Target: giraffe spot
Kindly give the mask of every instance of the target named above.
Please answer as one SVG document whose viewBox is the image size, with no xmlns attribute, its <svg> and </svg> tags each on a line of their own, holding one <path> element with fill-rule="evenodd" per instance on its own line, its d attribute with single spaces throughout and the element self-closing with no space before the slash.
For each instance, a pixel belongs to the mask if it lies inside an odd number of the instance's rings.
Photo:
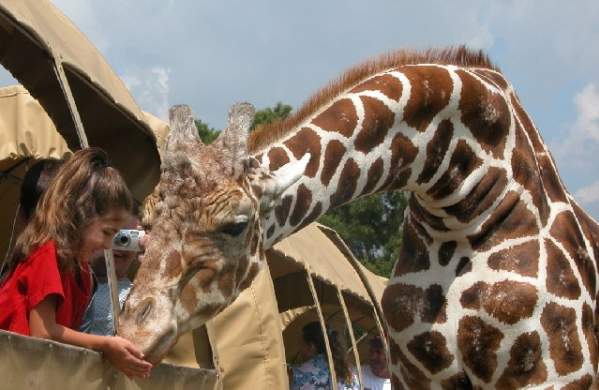
<svg viewBox="0 0 599 390">
<path fill-rule="evenodd" d="M 394 352 L 396 352 L 399 359 L 400 365 L 400 370 L 403 381 L 404 381 L 409 389 L 414 390 L 430 390 L 430 380 L 420 369 L 410 362 L 406 356 L 403 353 L 400 348 L 396 348 Z"/>
<path fill-rule="evenodd" d="M 403 120 L 410 126 L 421 132 L 425 131 L 431 121 L 441 110 L 447 106 L 452 92 L 453 84 L 448 72 L 442 68 L 430 66 L 419 66 L 415 67 L 407 66 L 402 68 L 402 71 L 409 81 L 411 86 L 410 97 L 404 109 L 404 115 Z"/>
<path fill-rule="evenodd" d="M 446 341 L 443 335 L 439 331 L 423 332 L 415 337 L 408 344 L 408 349 L 417 360 L 421 362 L 426 369 L 433 374 L 435 374 L 450 366 L 454 358 L 447 348 Z"/>
<path fill-rule="evenodd" d="M 290 210 L 291 205 L 293 198 L 291 195 L 286 195 L 282 200 L 280 205 L 275 208 L 275 215 L 279 226 L 284 226 L 287 220 Z"/>
<path fill-rule="evenodd" d="M 472 390 L 473 388 L 469 378 L 463 371 L 450 377 L 442 381 L 441 384 L 443 390 Z"/>
<path fill-rule="evenodd" d="M 369 152 L 382 143 L 386 139 L 389 129 L 393 126 L 395 118 L 395 114 L 383 103 L 379 100 L 368 96 L 360 96 L 364 110 L 364 117 L 362 123 L 361 129 L 357 135 L 354 142 L 354 146 L 356 150 L 365 153 Z"/>
<path fill-rule="evenodd" d="M 172 250 L 166 258 L 164 262 L 165 264 L 165 277 L 170 278 L 176 277 L 181 274 L 182 270 L 181 260 L 181 256 L 178 251 Z"/>
<path fill-rule="evenodd" d="M 592 388 L 593 382 L 593 378 L 591 375 L 587 374 L 588 375 L 585 375 L 581 378 L 577 380 L 571 382 L 565 386 L 560 389 L 561 390 L 588 390 Z"/>
<path fill-rule="evenodd" d="M 337 101 L 330 107 L 315 118 L 312 122 L 315 125 L 326 131 L 339 133 L 346 137 L 351 137 L 357 124 L 358 118 L 353 102 L 349 99 L 345 98 Z"/>
<path fill-rule="evenodd" d="M 296 201 L 294 209 L 291 215 L 289 220 L 291 225 L 294 226 L 298 225 L 301 221 L 303 216 L 307 213 L 312 202 L 312 193 L 303 183 L 299 185 L 296 196 Z"/>
<path fill-rule="evenodd" d="M 459 262 L 456 268 L 455 273 L 456 277 L 462 276 L 463 275 L 471 271 L 472 269 L 472 264 L 469 257 L 462 257 Z"/>
<path fill-rule="evenodd" d="M 531 317 L 538 300 L 537 291 L 535 287 L 527 283 L 511 281 L 506 281 L 508 280 L 495 283 L 487 290 L 489 292 L 482 298 L 482 304 L 487 313 L 502 322 L 512 325 L 523 319 Z"/>
<path fill-rule="evenodd" d="M 438 256 L 440 265 L 445 266 L 450 262 L 452 258 L 457 247 L 457 241 L 446 241 L 448 242 L 443 242 L 439 248 Z"/>
<path fill-rule="evenodd" d="M 304 175 L 313 178 L 316 174 L 318 172 L 321 149 L 320 137 L 314 130 L 305 127 L 300 130 L 292 137 L 284 143 L 293 154 L 296 159 L 301 159 L 306 153 L 310 153 L 310 159 L 306 167 Z"/>
<path fill-rule="evenodd" d="M 537 163 L 539 168 L 540 174 L 544 189 L 551 202 L 568 202 L 566 192 L 560 181 L 559 176 L 552 163 L 551 158 L 547 153 L 543 155 L 537 155 Z"/>
<path fill-rule="evenodd" d="M 540 248 L 539 243 L 536 241 L 530 241 L 501 250 L 490 255 L 488 259 L 488 266 L 492 269 L 498 271 L 507 271 L 517 273 L 524 276 L 536 277 L 538 272 L 538 260 L 540 256 Z"/>
<path fill-rule="evenodd" d="M 507 239 L 538 235 L 539 232 L 534 215 L 528 210 L 525 203 L 521 200 L 519 195 L 515 191 L 510 191 L 506 195 L 499 203 L 491 215 L 485 221 L 482 225 L 479 232 L 473 235 L 468 237 L 473 249 L 479 251 L 484 251 L 489 249 Z"/>
<path fill-rule="evenodd" d="M 580 287 L 567 259 L 557 246 L 552 242 L 546 238 L 545 245 L 547 252 L 547 276 L 546 283 L 547 291 L 561 297 L 572 299 L 577 299 L 581 293 Z"/>
<path fill-rule="evenodd" d="M 427 243 L 425 244 L 431 244 L 433 241 L 432 237 L 429 234 L 421 222 L 415 218 L 411 218 L 410 222 L 419 236 Z M 412 216 L 414 215 L 413 213 Z"/>
<path fill-rule="evenodd" d="M 503 338 L 502 332 L 493 326 L 486 323 L 480 318 L 472 316 L 465 316 L 459 322 L 457 342 L 458 346 L 463 358 L 464 364 L 478 377 L 486 383 L 490 382 L 491 378 L 497 367 L 497 357 L 496 353 Z"/>
<path fill-rule="evenodd" d="M 400 276 L 409 273 L 418 272 L 426 270 L 430 267 L 430 263 L 428 249 L 414 229 L 413 223 L 410 221 L 406 221 L 404 228 L 404 240 L 400 250 L 400 255 L 394 271 L 394 276 Z"/>
<path fill-rule="evenodd" d="M 331 140 L 326 147 L 325 152 L 322 172 L 321 173 L 321 181 L 323 185 L 328 186 L 331 179 L 337 170 L 340 162 L 346 150 L 345 146 L 341 142 L 337 140 Z"/>
<path fill-rule="evenodd" d="M 516 95 L 513 92 L 509 97 L 511 105 L 514 111 L 517 118 L 526 132 L 532 144 L 535 154 L 538 155 L 545 153 L 545 149 L 544 144 L 540 137 L 539 133 L 533 124 L 532 121 L 521 105 Z"/>
<path fill-rule="evenodd" d="M 470 71 L 496 87 L 501 90 L 505 90 L 509 87 L 508 83 L 502 75 L 494 71 L 485 69 L 478 69 Z"/>
<path fill-rule="evenodd" d="M 257 252 L 259 241 L 259 237 L 260 237 L 258 233 L 251 235 L 251 242 L 249 247 L 252 254 L 258 253 Z"/>
<path fill-rule="evenodd" d="M 504 371 L 496 384 L 497 390 L 506 390 L 519 389 L 536 384 L 541 384 L 545 382 L 547 378 L 547 369 L 542 359 L 542 347 L 539 334 L 535 331 L 529 333 L 525 333 L 517 337 L 512 346 L 510 352 L 510 358 Z"/>
<path fill-rule="evenodd" d="M 511 163 L 513 174 L 513 178 L 527 190 L 531 196 L 534 205 L 538 212 L 541 219 L 541 223 L 545 226 L 550 212 L 549 207 L 544 190 L 539 169 L 537 165 L 533 150 L 527 139 L 523 129 L 517 123 L 515 133 L 515 148 L 513 149 Z"/>
<path fill-rule="evenodd" d="M 430 227 L 437 231 L 447 231 L 449 230 L 445 225 L 441 218 L 432 214 L 421 205 L 416 196 L 411 196 L 408 202 L 409 204 L 409 209 L 414 220 L 420 221 L 421 223 L 425 224 Z M 428 232 L 426 235 L 428 236 Z"/>
<path fill-rule="evenodd" d="M 586 303 L 584 303 L 582 313 L 582 327 L 586 340 L 586 344 L 589 348 L 590 356 L 591 363 L 595 372 L 597 371 L 598 367 L 598 345 L 597 336 L 595 332 L 595 323 L 592 310 L 590 306 Z"/>
<path fill-rule="evenodd" d="M 466 178 L 476 169 L 482 165 L 482 161 L 464 140 L 460 140 L 457 144 L 450 160 L 447 170 L 431 188 L 426 192 L 435 199 L 442 199 L 454 193 L 463 183 Z"/>
<path fill-rule="evenodd" d="M 453 134 L 453 124 L 448 120 L 443 120 L 438 126 L 432 138 L 427 145 L 426 150 L 426 160 L 422 171 L 416 181 L 421 184 L 429 181 L 437 171 L 442 162 L 445 155 L 448 150 Z"/>
<path fill-rule="evenodd" d="M 354 196 L 357 184 L 357 181 L 360 175 L 360 169 L 357 163 L 351 158 L 346 161 L 346 162 L 342 170 L 337 184 L 337 188 L 335 193 L 330 196 L 330 201 L 331 208 L 338 206 L 350 200 Z"/>
<path fill-rule="evenodd" d="M 596 273 L 594 265 L 586 248 L 582 234 L 578 227 L 578 224 L 573 215 L 570 211 L 563 211 L 555 219 L 550 231 L 551 236 L 562 245 L 569 255 L 574 261 L 577 267 L 583 283 L 588 292 L 592 296 L 595 294 L 596 282 Z"/>
<path fill-rule="evenodd" d="M 231 267 L 222 270 L 218 276 L 218 290 L 226 297 L 230 297 L 233 292 L 235 281 L 235 273 L 233 268 Z"/>
<path fill-rule="evenodd" d="M 350 93 L 358 93 L 366 91 L 378 91 L 382 93 L 390 99 L 398 101 L 402 94 L 402 84 L 398 79 L 388 74 L 383 74 L 368 79 L 351 90 Z"/>
<path fill-rule="evenodd" d="M 502 157 L 505 147 L 506 139 L 509 131 L 511 120 L 511 114 L 506 101 L 502 94 L 497 94 L 492 92 L 483 84 L 466 71 L 462 70 L 456 72 L 462 82 L 462 88 L 460 102 L 461 119 L 465 126 L 467 127 L 483 149 L 497 158 Z"/>
<path fill-rule="evenodd" d="M 384 188 L 393 189 L 401 189 L 406 183 L 410 173 L 409 166 L 414 160 L 418 152 L 418 148 L 406 137 L 399 132 L 394 137 L 390 146 L 391 157 L 390 160 L 389 176 L 383 185 Z"/>
<path fill-rule="evenodd" d="M 302 228 L 318 218 L 322 213 L 322 205 L 320 201 L 316 203 L 316 204 L 310 213 L 306 218 L 304 218 L 297 230 L 301 229 Z"/>
<path fill-rule="evenodd" d="M 399 332 L 407 328 L 413 324 L 418 315 L 421 310 L 423 292 L 421 288 L 415 286 L 398 283 L 387 287 L 384 291 L 381 303 L 385 316 L 387 322 L 392 328 Z"/>
<path fill-rule="evenodd" d="M 446 313 L 447 301 L 443 293 L 443 288 L 437 284 L 433 284 L 427 288 L 424 292 L 423 300 L 424 302 L 423 308 L 421 312 L 421 321 L 428 323 L 444 323 L 447 319 Z"/>
<path fill-rule="evenodd" d="M 594 220 L 574 202 L 572 202 L 573 210 L 578 221 L 582 229 L 582 232 L 584 236 L 591 244 L 594 256 L 596 268 L 599 269 L 599 247 L 597 243 L 599 243 L 599 226 L 595 220 Z"/>
<path fill-rule="evenodd" d="M 453 216 L 460 221 L 465 223 L 470 221 L 477 217 L 490 208 L 500 195 L 507 185 L 507 178 L 504 170 L 496 167 L 490 167 L 480 180 L 472 189 L 466 197 L 457 203 L 444 209 L 448 214 Z"/>
<path fill-rule="evenodd" d="M 476 310 L 480 309 L 481 305 L 481 297 L 486 296 L 488 288 L 488 284 L 484 282 L 478 282 L 469 288 L 463 291 L 460 300 L 461 305 L 465 308 L 470 309 Z"/>
<path fill-rule="evenodd" d="M 369 194 L 374 190 L 376 185 L 379 181 L 383 173 L 384 164 L 382 158 L 378 158 L 370 167 L 368 171 L 367 183 L 362 191 L 362 194 Z"/>
<path fill-rule="evenodd" d="M 574 309 L 562 306 L 556 303 L 551 302 L 546 304 L 541 316 L 541 324 L 549 339 L 549 350 L 551 359 L 553 359 L 556 371 L 560 375 L 566 375 L 579 369 L 582 367 L 583 359 L 580 342 L 578 338 L 576 320 L 576 313 Z"/>
<path fill-rule="evenodd" d="M 290 161 L 286 151 L 280 147 L 274 147 L 268 152 L 269 164 L 269 171 L 276 171 L 281 167 L 285 165 Z"/>
<path fill-rule="evenodd" d="M 198 302 L 195 289 L 191 283 L 187 283 L 182 289 L 180 294 L 179 299 L 184 309 L 189 313 L 195 313 L 198 307 Z"/>
<path fill-rule="evenodd" d="M 270 239 L 273 235 L 275 230 L 275 226 L 273 225 L 271 225 L 267 230 L 267 238 Z"/>
</svg>

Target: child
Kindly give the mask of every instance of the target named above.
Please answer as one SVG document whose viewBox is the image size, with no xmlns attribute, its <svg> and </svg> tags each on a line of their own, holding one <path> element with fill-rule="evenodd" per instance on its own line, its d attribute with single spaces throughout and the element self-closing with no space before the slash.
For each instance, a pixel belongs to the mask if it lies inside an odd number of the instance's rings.
<svg viewBox="0 0 599 390">
<path fill-rule="evenodd" d="M 90 303 L 85 313 L 80 330 L 87 333 L 102 335 L 111 335 L 113 330 L 111 300 L 106 271 L 106 266 L 103 251 L 97 251 L 90 262 L 95 277 L 97 282 L 97 286 Z M 128 271 L 132 263 L 138 257 L 138 252 L 118 250 L 113 250 L 115 272 L 118 280 L 119 305 L 122 307 L 132 285 L 128 277 Z M 140 221 L 137 217 L 131 217 L 126 227 L 128 229 L 138 229 Z"/>
<path fill-rule="evenodd" d="M 0 285 L 0 328 L 11 331 L 89 348 L 102 352 L 110 362 L 129 376 L 148 377 L 152 364 L 143 360 L 141 352 L 129 341 L 119 337 L 91 335 L 73 330 L 78 328 L 91 294 L 91 279 L 88 260 L 95 251 L 110 247 L 112 237 L 125 223 L 132 205 L 132 198 L 122 178 L 116 170 L 108 165 L 106 152 L 93 148 L 76 152 L 59 170 L 42 197 L 33 217 L 19 237 L 8 264 L 8 275 Z"/>
</svg>

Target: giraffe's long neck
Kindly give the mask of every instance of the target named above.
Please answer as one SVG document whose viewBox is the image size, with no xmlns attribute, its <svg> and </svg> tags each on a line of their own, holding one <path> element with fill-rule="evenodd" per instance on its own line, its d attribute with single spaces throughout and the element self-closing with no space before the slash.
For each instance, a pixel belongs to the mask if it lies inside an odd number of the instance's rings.
<svg viewBox="0 0 599 390">
<path fill-rule="evenodd" d="M 412 221 L 426 219 L 434 226 L 439 239 L 461 239 L 474 232 L 468 228 L 477 224 L 490 210 L 499 206 L 497 198 L 509 190 L 521 193 L 521 189 L 506 187 L 513 173 L 510 168 L 516 143 L 529 141 L 515 137 L 518 121 L 513 119 L 515 98 L 510 98 L 511 89 L 498 72 L 485 69 L 461 69 L 454 66 L 422 65 L 409 65 L 377 74 L 349 88 L 280 140 L 257 152 L 263 163 L 273 170 L 308 153 L 312 155 L 303 178 L 283 195 L 279 204 L 267 217 L 265 223 L 265 241 L 267 247 L 315 219 L 328 210 L 363 195 L 385 190 L 404 189 L 415 193 L 411 205 Z M 531 159 L 532 151 L 525 157 Z"/>
</svg>

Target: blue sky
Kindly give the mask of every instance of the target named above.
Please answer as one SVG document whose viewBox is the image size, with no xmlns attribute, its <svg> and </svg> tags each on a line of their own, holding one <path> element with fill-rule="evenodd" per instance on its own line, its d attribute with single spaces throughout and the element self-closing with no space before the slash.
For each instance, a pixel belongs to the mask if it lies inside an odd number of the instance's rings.
<svg viewBox="0 0 599 390">
<path fill-rule="evenodd" d="M 127 84 L 141 107 L 164 118 L 170 105 L 184 103 L 191 105 L 197 117 L 217 128 L 223 127 L 229 105 L 236 101 L 247 100 L 262 108 L 280 101 L 297 107 L 309 96 L 348 67 L 369 57 L 398 48 L 419 48 L 463 44 L 484 49 L 512 82 L 556 159 L 563 180 L 581 203 L 597 218 L 599 212 L 599 0 L 556 1 L 552 0 L 454 1 L 346 0 L 261 1 L 147 0 L 54 0 L 55 4 L 92 40 Z"/>
</svg>

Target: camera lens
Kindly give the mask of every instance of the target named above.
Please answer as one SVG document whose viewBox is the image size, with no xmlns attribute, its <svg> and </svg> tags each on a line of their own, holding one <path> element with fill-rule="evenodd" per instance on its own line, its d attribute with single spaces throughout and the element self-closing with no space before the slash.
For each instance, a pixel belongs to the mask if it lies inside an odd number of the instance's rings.
<svg viewBox="0 0 599 390">
<path fill-rule="evenodd" d="M 121 235 L 119 238 L 119 241 L 122 246 L 128 245 L 129 241 L 129 237 L 125 235 Z"/>
</svg>

